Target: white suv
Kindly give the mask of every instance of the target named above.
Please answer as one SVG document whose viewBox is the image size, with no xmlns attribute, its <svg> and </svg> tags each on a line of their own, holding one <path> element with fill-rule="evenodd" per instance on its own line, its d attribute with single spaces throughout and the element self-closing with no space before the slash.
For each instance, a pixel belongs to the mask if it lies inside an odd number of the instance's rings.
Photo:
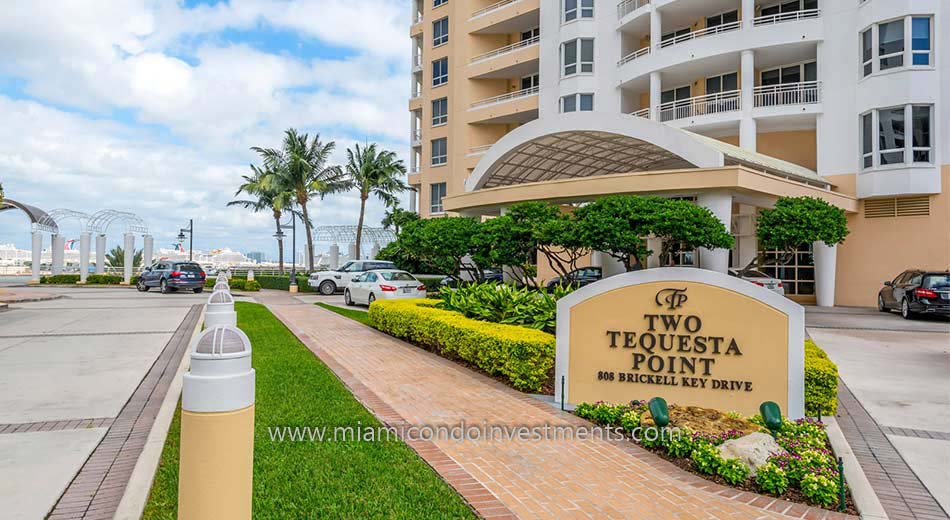
<svg viewBox="0 0 950 520">
<path fill-rule="evenodd" d="M 338 291 L 342 291 L 351 281 L 365 271 L 381 269 L 388 269 L 392 270 L 397 269 L 393 262 L 372 260 L 363 260 L 361 261 L 349 261 L 336 270 L 320 271 L 310 274 L 308 282 L 311 288 L 318 290 L 322 295 L 332 295 Z"/>
</svg>

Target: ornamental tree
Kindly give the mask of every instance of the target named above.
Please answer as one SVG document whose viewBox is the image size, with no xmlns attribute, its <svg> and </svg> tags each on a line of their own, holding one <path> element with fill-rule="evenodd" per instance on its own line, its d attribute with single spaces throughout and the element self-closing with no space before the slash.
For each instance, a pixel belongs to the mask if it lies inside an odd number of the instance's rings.
<svg viewBox="0 0 950 520">
<path fill-rule="evenodd" d="M 784 253 L 779 263 L 786 264 L 800 247 L 820 241 L 831 247 L 844 242 L 848 234 L 847 219 L 844 211 L 819 198 L 804 197 L 783 197 L 778 199 L 773 208 L 764 209 L 759 212 L 756 232 L 759 250 L 773 249 Z M 760 255 L 753 262 L 761 265 L 762 259 Z"/>
<path fill-rule="evenodd" d="M 542 255 L 555 273 L 562 279 L 566 279 L 568 273 L 576 269 L 578 260 L 588 252 L 580 241 L 575 229 L 575 219 L 572 213 L 563 213 L 558 206 L 546 202 L 533 201 L 513 204 L 506 214 L 511 217 L 516 228 L 523 231 L 522 237 L 527 240 L 525 246 L 536 250 Z"/>
<path fill-rule="evenodd" d="M 537 288 L 537 269 L 536 262 L 537 250 L 532 241 L 531 230 L 520 222 L 515 221 L 511 216 L 505 215 L 488 220 L 480 224 L 477 234 L 472 238 L 473 246 L 472 258 L 477 265 L 484 267 L 498 267 L 507 266 L 511 268 L 508 272 L 517 279 L 520 284 L 528 287 Z"/>
<path fill-rule="evenodd" d="M 479 279 L 483 278 L 481 269 L 473 263 L 465 262 L 465 258 L 474 252 L 472 238 L 478 233 L 479 221 L 465 217 L 442 217 L 438 218 L 417 220 L 408 222 L 397 239 L 397 246 L 421 264 L 438 273 L 444 273 L 458 280 L 460 270 L 466 270 L 477 273 Z"/>
<path fill-rule="evenodd" d="M 666 244 L 678 243 L 688 251 L 697 247 L 714 248 L 731 248 L 733 244 L 732 236 L 722 223 L 708 210 L 689 201 L 650 196 L 614 195 L 599 199 L 578 209 L 575 213 L 578 234 L 583 245 L 592 250 L 601 251 L 622 262 L 627 271 L 642 269 L 645 260 L 653 252 L 647 248 L 646 239 L 651 236 L 663 239 Z"/>
</svg>

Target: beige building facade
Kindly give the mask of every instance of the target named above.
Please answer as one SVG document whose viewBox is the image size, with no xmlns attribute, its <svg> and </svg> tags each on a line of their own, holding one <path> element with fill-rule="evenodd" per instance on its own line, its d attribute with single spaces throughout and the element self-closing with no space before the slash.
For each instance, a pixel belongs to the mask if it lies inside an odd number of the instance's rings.
<svg viewBox="0 0 950 520">
<path fill-rule="evenodd" d="M 950 266 L 950 127 L 948 46 L 938 34 L 950 21 L 950 7 L 937 0 L 516 0 L 413 0 L 410 185 L 416 190 L 411 205 L 422 217 L 456 214 L 490 217 L 521 200 L 549 200 L 569 207 L 612 192 L 687 197 L 711 209 L 734 233 L 737 246 L 731 251 L 701 251 L 680 255 L 678 263 L 720 271 L 742 266 L 759 252 L 754 237 L 756 213 L 784 195 L 819 196 L 847 211 L 851 233 L 837 249 L 805 244 L 790 264 L 776 265 L 777 255 L 766 253 L 765 272 L 782 280 L 789 297 L 807 303 L 871 306 L 882 284 L 909 268 L 946 269 Z M 616 268 L 594 251 L 586 261 L 610 273 Z M 665 260 L 652 257 L 650 265 L 664 265 Z"/>
</svg>

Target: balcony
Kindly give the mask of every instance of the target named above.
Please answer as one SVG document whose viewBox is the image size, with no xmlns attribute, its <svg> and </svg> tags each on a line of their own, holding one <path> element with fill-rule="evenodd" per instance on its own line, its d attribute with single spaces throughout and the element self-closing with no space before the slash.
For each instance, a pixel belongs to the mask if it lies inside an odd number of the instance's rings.
<svg viewBox="0 0 950 520">
<path fill-rule="evenodd" d="M 412 57 L 412 72 L 422 72 L 422 54 L 417 54 Z"/>
<path fill-rule="evenodd" d="M 781 23 L 816 18 L 821 16 L 821 9 L 810 9 L 808 10 L 803 10 L 763 16 L 753 18 L 753 27 L 773 25 Z"/>
<path fill-rule="evenodd" d="M 781 106 L 817 104 L 821 102 L 821 82 L 817 81 L 754 87 L 753 94 L 754 108 Z"/>
<path fill-rule="evenodd" d="M 650 4 L 650 0 L 623 0 L 617 5 L 618 19 L 623 19 L 627 15 L 642 7 Z"/>
<path fill-rule="evenodd" d="M 630 115 L 635 117 L 650 118 L 650 108 L 648 107 L 646 108 L 640 109 L 629 114 Z"/>
<path fill-rule="evenodd" d="M 741 111 L 741 91 L 734 90 L 663 103 L 658 106 L 660 122 L 666 122 L 708 115 Z"/>
<path fill-rule="evenodd" d="M 741 28 L 741 21 L 737 21 L 711 27 L 705 28 L 662 41 L 658 44 L 660 48 L 666 48 L 700 38 L 738 30 Z"/>
<path fill-rule="evenodd" d="M 497 124 L 523 123 L 537 118 L 539 87 L 527 88 L 508 93 L 479 100 L 472 103 L 469 109 L 470 123 Z"/>
<path fill-rule="evenodd" d="M 498 78 L 521 77 L 538 72 L 539 64 L 539 37 L 534 37 L 475 56 L 470 60 L 469 69 L 469 78 Z"/>
<path fill-rule="evenodd" d="M 625 56 L 620 60 L 618 62 L 618 67 L 642 57 L 651 54 L 651 47 L 648 46 L 637 50 Z"/>
<path fill-rule="evenodd" d="M 490 145 L 484 145 L 474 146 L 470 147 L 467 156 L 480 156 L 485 154 L 493 145 L 489 144 Z"/>
<path fill-rule="evenodd" d="M 417 147 L 422 145 L 422 134 L 421 129 L 414 129 L 411 134 L 411 146 Z"/>
<path fill-rule="evenodd" d="M 540 24 L 540 0 L 502 0 L 473 11 L 468 21 L 469 33 L 494 34 L 510 34 L 525 31 Z"/>
</svg>

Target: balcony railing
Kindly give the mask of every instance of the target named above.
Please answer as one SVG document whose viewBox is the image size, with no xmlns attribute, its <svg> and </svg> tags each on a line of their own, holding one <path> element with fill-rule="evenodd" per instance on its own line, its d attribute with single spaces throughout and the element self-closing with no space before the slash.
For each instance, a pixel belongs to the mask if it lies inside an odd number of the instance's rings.
<svg viewBox="0 0 950 520">
<path fill-rule="evenodd" d="M 486 153 L 494 145 L 488 144 L 490 145 L 485 145 L 473 146 L 469 148 L 468 155 L 471 156 L 478 155 L 482 155 Z"/>
<path fill-rule="evenodd" d="M 469 64 L 474 64 L 506 54 L 531 46 L 539 44 L 540 39 L 539 35 L 531 38 L 524 40 L 472 57 Z"/>
<path fill-rule="evenodd" d="M 664 103 L 658 106 L 660 121 L 664 122 L 704 115 L 737 111 L 741 109 L 741 95 L 739 90 L 734 90 Z"/>
<path fill-rule="evenodd" d="M 705 28 L 662 41 L 660 43 L 660 48 L 665 48 L 699 38 L 737 30 L 741 28 L 741 22 L 737 21 Z"/>
<path fill-rule="evenodd" d="M 410 166 L 408 174 L 416 174 L 420 172 L 420 167 L 417 165 L 413 166 Z"/>
<path fill-rule="evenodd" d="M 806 104 L 815 104 L 821 101 L 820 97 L 821 83 L 816 81 L 754 87 L 753 91 L 754 107 L 761 107 Z"/>
<path fill-rule="evenodd" d="M 648 118 L 650 117 L 650 108 L 648 107 L 630 113 L 629 115 L 637 117 Z"/>
<path fill-rule="evenodd" d="M 413 143 L 417 143 L 421 142 L 422 138 L 422 133 L 421 129 L 416 129 L 414 130 L 413 130 L 411 135 Z"/>
<path fill-rule="evenodd" d="M 649 4 L 651 0 L 624 0 L 619 3 L 617 7 L 618 13 L 618 19 L 622 19 L 623 17 L 641 7 Z"/>
<path fill-rule="evenodd" d="M 821 9 L 809 9 L 762 16 L 753 18 L 753 26 L 758 26 L 771 25 L 785 22 L 816 18 L 821 15 Z"/>
<path fill-rule="evenodd" d="M 532 88 L 523 89 L 505 94 L 480 100 L 471 103 L 471 109 L 481 108 L 482 107 L 506 102 L 539 94 L 539 87 L 530 87 Z"/>
<path fill-rule="evenodd" d="M 637 59 L 647 55 L 651 53 L 651 47 L 648 46 L 637 50 L 625 56 L 620 60 L 618 62 L 618 66 L 621 66 L 629 62 Z"/>
<path fill-rule="evenodd" d="M 421 67 L 422 63 L 422 56 L 421 54 L 417 54 L 412 57 L 412 64 L 414 68 L 416 68 Z"/>
<path fill-rule="evenodd" d="M 523 0 L 502 0 L 500 1 L 477 10 L 472 13 L 470 20 L 483 16 L 514 3 L 520 2 Z"/>
<path fill-rule="evenodd" d="M 423 21 L 423 13 L 421 12 L 416 12 L 415 14 L 414 12 L 411 18 L 411 22 L 413 25 L 419 23 Z"/>
</svg>

